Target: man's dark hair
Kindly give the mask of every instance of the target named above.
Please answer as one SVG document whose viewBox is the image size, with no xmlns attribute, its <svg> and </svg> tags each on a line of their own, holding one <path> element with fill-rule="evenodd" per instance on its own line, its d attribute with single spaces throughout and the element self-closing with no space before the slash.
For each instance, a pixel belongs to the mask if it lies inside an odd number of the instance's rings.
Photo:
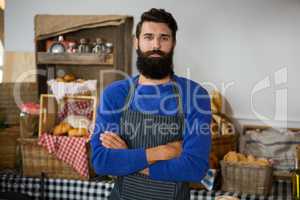
<svg viewBox="0 0 300 200">
<path fill-rule="evenodd" d="M 136 29 L 136 36 L 138 39 L 140 35 L 143 22 L 148 21 L 146 22 L 150 22 L 165 23 L 171 29 L 172 33 L 173 40 L 176 41 L 176 33 L 177 29 L 178 29 L 176 20 L 174 18 L 171 13 L 168 12 L 163 9 L 159 9 L 153 8 L 148 11 L 144 12 L 141 17 L 140 22 L 137 24 Z"/>
</svg>

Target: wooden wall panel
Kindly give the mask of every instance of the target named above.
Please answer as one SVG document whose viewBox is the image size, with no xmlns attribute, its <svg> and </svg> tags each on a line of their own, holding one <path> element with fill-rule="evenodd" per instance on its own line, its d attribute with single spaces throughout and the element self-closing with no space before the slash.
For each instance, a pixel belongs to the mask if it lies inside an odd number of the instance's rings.
<svg viewBox="0 0 300 200">
<path fill-rule="evenodd" d="M 36 77 L 35 72 L 36 74 L 35 59 L 34 52 L 19 52 L 8 51 L 4 52 L 4 56 L 3 77 L 3 82 L 36 82 Z"/>
</svg>

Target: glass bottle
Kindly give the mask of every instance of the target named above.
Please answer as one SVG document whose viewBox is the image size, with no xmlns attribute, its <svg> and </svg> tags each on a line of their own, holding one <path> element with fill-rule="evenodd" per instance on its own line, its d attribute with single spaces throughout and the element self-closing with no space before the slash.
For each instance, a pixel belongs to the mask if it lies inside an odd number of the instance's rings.
<svg viewBox="0 0 300 200">
<path fill-rule="evenodd" d="M 92 50 L 93 53 L 100 53 L 100 54 L 104 52 L 105 50 L 105 46 L 103 40 L 100 38 L 96 38 L 96 42 L 94 48 Z"/>
<path fill-rule="evenodd" d="M 299 150 L 297 146 L 296 150 L 295 159 L 295 169 L 291 171 L 292 191 L 292 196 L 293 200 L 300 200 L 300 171 L 299 167 L 298 152 Z"/>
<path fill-rule="evenodd" d="M 90 45 L 89 47 L 87 39 L 83 38 L 80 39 L 80 44 L 78 48 L 78 52 L 81 53 L 90 53 Z"/>
</svg>

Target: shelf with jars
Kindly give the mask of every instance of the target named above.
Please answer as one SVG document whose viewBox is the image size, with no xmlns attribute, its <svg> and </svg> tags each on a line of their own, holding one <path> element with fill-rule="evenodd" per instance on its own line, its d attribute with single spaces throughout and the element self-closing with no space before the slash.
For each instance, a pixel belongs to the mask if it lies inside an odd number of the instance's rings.
<svg viewBox="0 0 300 200">
<path fill-rule="evenodd" d="M 39 90 L 38 94 L 45 94 L 50 92 L 47 81 L 69 74 L 73 74 L 75 76 L 85 80 L 97 80 L 97 94 L 100 94 L 102 89 L 112 82 L 124 78 L 123 74 L 131 75 L 132 43 L 132 39 L 133 17 L 129 16 L 113 15 L 93 15 L 89 16 L 71 15 L 38 15 L 35 19 L 35 38 L 36 62 L 38 73 L 37 79 Z"/>
<path fill-rule="evenodd" d="M 37 64 L 58 64 L 81 65 L 109 65 L 113 66 L 113 44 L 109 42 L 105 42 L 105 39 L 101 38 L 96 38 L 96 41 L 93 43 L 89 43 L 89 39 L 85 38 L 80 38 L 79 43 L 75 40 L 65 40 L 63 36 L 64 35 L 60 35 L 57 40 L 50 39 L 46 41 L 46 52 L 42 51 L 37 53 Z"/>
</svg>

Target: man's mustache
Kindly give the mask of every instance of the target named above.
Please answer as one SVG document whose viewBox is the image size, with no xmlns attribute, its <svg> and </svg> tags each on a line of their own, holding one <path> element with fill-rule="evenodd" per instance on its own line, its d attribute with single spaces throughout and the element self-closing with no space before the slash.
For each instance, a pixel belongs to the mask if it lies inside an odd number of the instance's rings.
<svg viewBox="0 0 300 200">
<path fill-rule="evenodd" d="M 163 56 L 167 56 L 165 55 L 167 54 L 162 51 L 158 50 L 151 50 L 153 51 L 148 51 L 143 53 L 145 57 L 151 56 L 152 55 L 157 54 L 163 57 Z"/>
</svg>

